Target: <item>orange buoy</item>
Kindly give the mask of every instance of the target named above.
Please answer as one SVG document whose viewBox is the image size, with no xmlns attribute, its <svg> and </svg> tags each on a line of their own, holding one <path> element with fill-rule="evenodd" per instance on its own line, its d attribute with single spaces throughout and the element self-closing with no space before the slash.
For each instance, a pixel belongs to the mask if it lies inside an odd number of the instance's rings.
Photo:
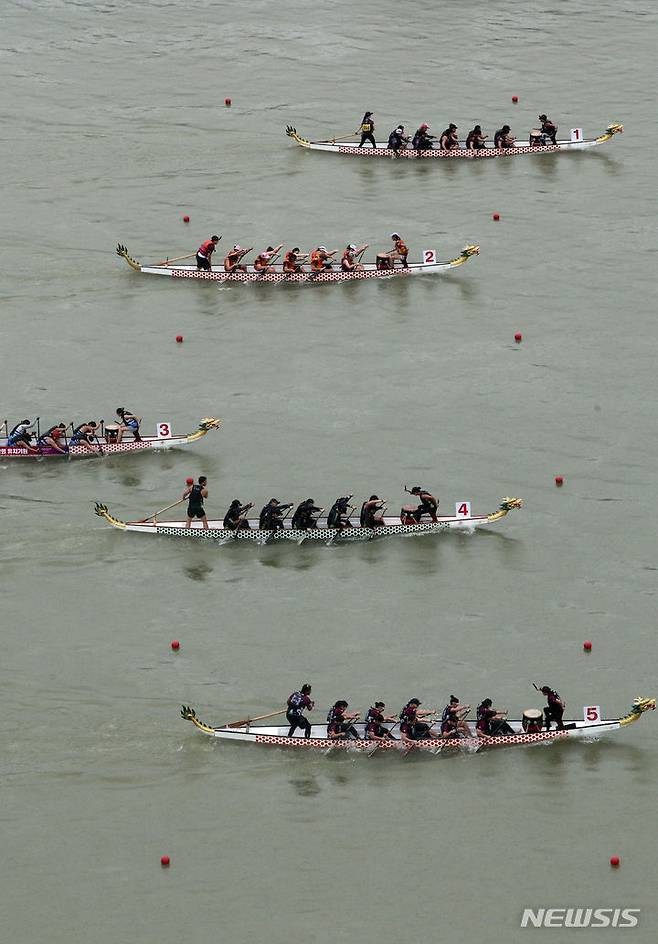
<svg viewBox="0 0 658 944">
<path fill-rule="evenodd" d="M 175 651 L 178 651 L 180 647 L 180 642 L 177 640 L 173 640 L 171 643 L 171 649 Z"/>
<path fill-rule="evenodd" d="M 514 335 L 514 339 L 517 344 L 522 342 L 522 335 L 521 333 L 517 333 Z"/>
<path fill-rule="evenodd" d="M 559 475 L 555 477 L 555 485 L 559 487 L 563 486 L 563 476 Z"/>
<path fill-rule="evenodd" d="M 499 221 L 500 219 L 500 214 L 498 213 L 493 213 L 492 217 L 493 221 Z"/>
<path fill-rule="evenodd" d="M 588 640 L 585 640 L 583 644 L 583 649 L 588 652 L 590 652 L 592 648 L 592 642 Z"/>
<path fill-rule="evenodd" d="M 183 343 L 184 338 L 183 337 L 182 335 L 177 335 L 175 341 L 176 339 L 176 343 Z"/>
<path fill-rule="evenodd" d="M 167 855 L 162 855 L 160 861 L 162 867 L 168 867 L 170 864 L 170 857 Z"/>
</svg>

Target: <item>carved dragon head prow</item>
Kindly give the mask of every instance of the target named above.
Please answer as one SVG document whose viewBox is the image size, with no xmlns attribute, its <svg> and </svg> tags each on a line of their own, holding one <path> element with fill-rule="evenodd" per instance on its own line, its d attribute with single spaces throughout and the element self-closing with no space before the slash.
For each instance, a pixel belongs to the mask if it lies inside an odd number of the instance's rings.
<svg viewBox="0 0 658 944">
<path fill-rule="evenodd" d="M 450 265 L 454 267 L 464 264 L 471 256 L 479 255 L 480 249 L 479 245 L 473 244 L 472 245 L 468 245 L 463 248 L 460 256 L 455 259 L 451 260 Z"/>
<path fill-rule="evenodd" d="M 492 522 L 506 516 L 512 509 L 520 509 L 523 505 L 522 499 L 515 497 L 505 497 L 501 503 L 498 511 L 487 516 L 488 521 Z"/>
<path fill-rule="evenodd" d="M 633 702 L 629 714 L 619 720 L 619 725 L 624 726 L 630 724 L 638 720 L 642 714 L 650 710 L 656 710 L 656 698 L 645 698 L 637 696 Z"/>
</svg>

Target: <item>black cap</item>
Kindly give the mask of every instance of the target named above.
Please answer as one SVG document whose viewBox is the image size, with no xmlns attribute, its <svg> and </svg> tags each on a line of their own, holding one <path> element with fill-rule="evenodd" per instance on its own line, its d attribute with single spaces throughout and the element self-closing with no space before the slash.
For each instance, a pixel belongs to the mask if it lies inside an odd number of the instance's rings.
<svg viewBox="0 0 658 944">
<path fill-rule="evenodd" d="M 453 695 L 451 695 L 450 698 L 450 702 L 458 703 L 459 702 L 459 698 L 457 696 Z"/>
<path fill-rule="evenodd" d="M 212 235 L 211 237 L 211 241 L 219 241 L 220 237 L 217 235 Z"/>
<path fill-rule="evenodd" d="M 385 707 L 385 703 L 381 701 L 376 701 L 374 707 L 377 708 L 381 708 Z"/>
<path fill-rule="evenodd" d="M 543 121 L 547 121 L 548 120 L 546 114 L 542 114 L 538 116 L 539 119 Z"/>
</svg>

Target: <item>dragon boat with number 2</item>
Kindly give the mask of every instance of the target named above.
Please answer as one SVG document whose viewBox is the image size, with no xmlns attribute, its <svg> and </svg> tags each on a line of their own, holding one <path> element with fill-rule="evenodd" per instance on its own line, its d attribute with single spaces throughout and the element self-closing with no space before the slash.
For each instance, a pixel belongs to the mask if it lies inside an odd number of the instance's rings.
<svg viewBox="0 0 658 944">
<path fill-rule="evenodd" d="M 97 502 L 94 512 L 119 530 L 152 535 L 163 535 L 231 543 L 237 541 L 249 541 L 264 545 L 284 541 L 301 543 L 308 542 L 324 542 L 328 544 L 368 541 L 391 536 L 435 535 L 448 530 L 456 530 L 469 532 L 500 520 L 512 510 L 522 507 L 522 499 L 507 497 L 501 503 L 497 512 L 484 515 L 472 515 L 469 502 L 456 503 L 456 513 L 461 506 L 466 513 L 443 517 L 438 517 L 436 521 L 422 521 L 418 523 L 406 523 L 407 517 L 384 517 L 385 525 L 372 528 L 359 525 L 339 529 L 328 527 L 326 516 L 318 519 L 317 527 L 302 530 L 290 527 L 287 522 L 278 530 L 260 529 L 258 520 L 249 521 L 250 528 L 235 530 L 225 528 L 222 520 L 208 520 L 208 528 L 204 528 L 201 521 L 193 521 L 189 529 L 183 521 L 159 520 L 122 521 L 111 515 L 106 505 Z"/>
<path fill-rule="evenodd" d="M 269 271 L 256 271 L 253 265 L 245 265 L 246 271 L 226 272 L 222 266 L 212 266 L 209 270 L 197 269 L 196 265 L 186 265 L 165 261 L 157 265 L 142 265 L 130 256 L 126 247 L 119 244 L 116 251 L 133 270 L 145 274 L 167 276 L 177 279 L 210 280 L 225 284 L 246 283 L 308 284 L 353 281 L 368 279 L 386 279 L 424 274 L 437 274 L 446 273 L 461 266 L 473 256 L 479 254 L 479 245 L 469 245 L 464 247 L 459 256 L 447 261 L 437 261 L 435 250 L 424 250 L 422 262 L 410 262 L 406 268 L 400 265 L 390 268 L 378 268 L 377 263 L 364 263 L 362 268 L 343 272 L 339 265 L 319 271 L 286 272 L 281 263 L 268 266 Z"/>
<path fill-rule="evenodd" d="M 149 451 L 161 451 L 187 445 L 202 439 L 210 430 L 219 429 L 222 420 L 206 417 L 200 422 L 197 430 L 189 434 L 174 434 L 169 422 L 156 423 L 156 436 L 142 436 L 138 439 L 128 438 L 118 441 L 118 426 L 111 424 L 104 424 L 104 434 L 94 437 L 93 444 L 98 448 L 93 451 L 80 445 L 63 445 L 63 452 L 45 444 L 38 444 L 29 449 L 25 446 L 7 446 L 7 438 L 0 438 L 0 458 L 38 459 L 43 458 L 86 458 Z"/>
<path fill-rule="evenodd" d="M 512 157 L 522 155 L 535 155 L 560 153 L 587 150 L 605 143 L 624 130 L 622 124 L 614 123 L 608 126 L 605 132 L 594 138 L 588 139 L 583 136 L 582 129 L 573 129 L 571 140 L 558 140 L 556 144 L 530 145 L 518 140 L 512 147 L 497 148 L 488 142 L 482 149 L 468 149 L 464 146 L 449 149 L 431 148 L 419 150 L 409 147 L 395 151 L 386 144 L 377 144 L 375 148 L 369 145 L 361 147 L 354 142 L 333 139 L 311 141 L 299 135 L 294 127 L 288 126 L 286 130 L 287 135 L 297 144 L 305 149 L 345 155 L 372 158 L 382 157 L 408 159 L 476 160 L 499 157 Z"/>
<path fill-rule="evenodd" d="M 327 738 L 327 724 L 312 724 L 310 737 L 305 738 L 299 730 L 292 737 L 288 737 L 289 726 L 253 725 L 249 719 L 214 727 L 201 721 L 192 707 L 182 706 L 181 717 L 191 722 L 205 735 L 226 741 L 247 742 L 274 747 L 298 748 L 326 752 L 341 750 L 371 754 L 378 751 L 406 754 L 419 751 L 434 754 L 447 754 L 457 752 L 474 753 L 484 748 L 531 745 L 541 743 L 563 742 L 570 739 L 593 740 L 622 729 L 639 720 L 643 713 L 656 708 L 656 699 L 639 697 L 634 700 L 628 713 L 622 717 L 604 721 L 598 706 L 586 706 L 583 710 L 583 720 L 565 720 L 562 728 L 554 728 L 533 733 L 525 732 L 523 720 L 506 720 L 515 733 L 501 736 L 450 738 L 429 738 L 411 742 L 390 739 L 380 740 L 364 738 L 365 724 L 359 721 L 353 724 L 361 738 Z M 393 730 L 396 724 L 384 725 Z"/>
</svg>

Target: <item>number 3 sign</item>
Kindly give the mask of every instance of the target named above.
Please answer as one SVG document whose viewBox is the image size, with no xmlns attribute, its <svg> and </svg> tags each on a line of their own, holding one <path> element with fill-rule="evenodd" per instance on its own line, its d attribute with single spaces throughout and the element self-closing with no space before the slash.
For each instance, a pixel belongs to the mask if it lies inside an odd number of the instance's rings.
<svg viewBox="0 0 658 944">
<path fill-rule="evenodd" d="M 159 422 L 157 425 L 157 439 L 165 439 L 172 438 L 171 424 L 168 422 Z"/>
</svg>

